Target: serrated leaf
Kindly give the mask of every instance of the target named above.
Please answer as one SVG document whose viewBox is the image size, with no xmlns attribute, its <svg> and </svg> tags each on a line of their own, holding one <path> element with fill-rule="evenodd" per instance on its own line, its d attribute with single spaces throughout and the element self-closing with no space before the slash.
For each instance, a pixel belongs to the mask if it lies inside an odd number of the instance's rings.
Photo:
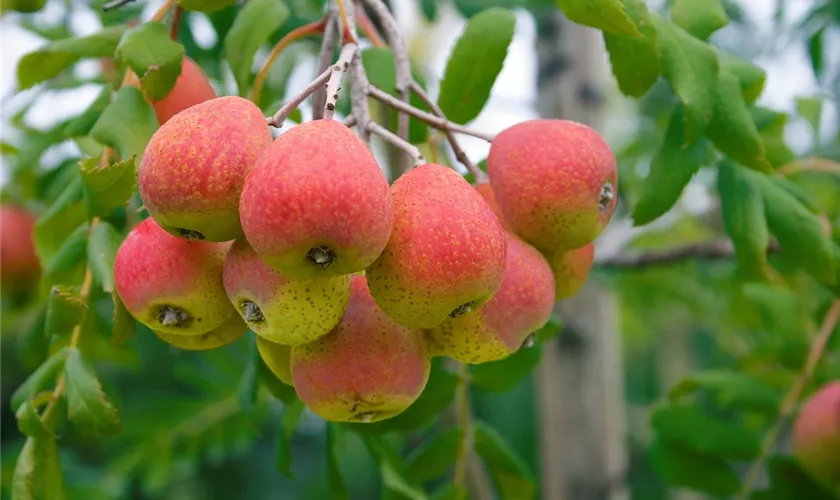
<svg viewBox="0 0 840 500">
<path fill-rule="evenodd" d="M 91 130 L 90 135 L 99 142 L 115 149 L 119 154 L 120 158 L 128 158 L 135 155 L 140 158 L 147 143 L 158 127 L 156 115 L 139 90 L 131 86 L 121 87 L 117 93 L 115 99 L 102 113 Z"/>
<path fill-rule="evenodd" d="M 639 31 L 620 0 L 556 0 L 557 4 L 569 20 L 581 25 L 590 26 L 613 34 L 636 37 L 641 36 Z"/>
<path fill-rule="evenodd" d="M 753 103 L 761 94 L 764 88 L 766 77 L 766 71 L 762 68 L 729 52 L 723 51 L 719 51 L 719 57 L 720 69 L 736 76 L 739 82 L 744 100 L 749 104 Z"/>
<path fill-rule="evenodd" d="M 834 258 L 834 246 L 829 236 L 825 234 L 819 217 L 810 211 L 788 192 L 769 180 L 766 176 L 756 174 L 765 204 L 765 211 L 770 231 L 778 240 L 784 254 L 789 256 L 817 280 L 830 286 L 837 283 L 837 264 Z"/>
<path fill-rule="evenodd" d="M 91 58 L 108 57 L 112 55 L 127 27 L 123 25 L 107 27 L 98 32 L 88 36 L 64 39 L 44 45 L 32 52 L 25 54 L 18 63 L 17 69 L 18 88 L 23 90 L 56 76 L 63 70 L 82 58 Z"/>
<path fill-rule="evenodd" d="M 477 420 L 474 424 L 474 448 L 479 457 L 483 460 L 491 475 L 502 498 L 515 498 L 524 500 L 536 497 L 536 485 L 533 475 L 522 458 L 517 455 L 503 437 L 492 428 Z"/>
<path fill-rule="evenodd" d="M 225 57 L 229 63 L 238 87 L 240 96 L 246 95 L 250 85 L 251 71 L 256 53 L 263 44 L 268 41 L 272 34 L 285 23 L 291 13 L 285 3 L 281 0 L 251 0 L 244 4 L 237 14 L 232 26 L 225 37 L 224 46 Z"/>
<path fill-rule="evenodd" d="M 699 454 L 675 445 L 667 443 L 659 439 L 655 439 L 649 450 L 649 455 L 653 469 L 661 479 L 670 485 L 682 487 L 707 493 L 716 497 L 728 497 L 737 493 L 740 489 L 740 481 L 738 475 L 726 461 L 719 457 Z"/>
<path fill-rule="evenodd" d="M 723 4 L 722 0 L 675 0 L 671 8 L 671 20 L 697 38 L 704 40 L 708 38 L 711 34 L 729 24 L 730 20 Z"/>
<path fill-rule="evenodd" d="M 84 197 L 88 212 L 91 217 L 103 217 L 108 215 L 117 208 L 125 205 L 133 194 L 136 186 L 136 156 L 131 156 L 124 160 L 116 163 L 112 163 L 100 168 L 100 157 L 86 158 L 80 161 L 82 179 L 84 186 Z"/>
<path fill-rule="evenodd" d="M 722 405 L 771 413 L 776 412 L 780 401 L 780 395 L 772 388 L 763 382 L 744 373 L 725 369 L 720 370 L 709 370 L 692 373 L 669 390 L 669 398 L 674 400 L 699 390 L 707 390 L 715 394 L 717 401 Z"/>
<path fill-rule="evenodd" d="M 771 166 L 767 160 L 763 141 L 741 93 L 741 88 L 737 77 L 725 71 L 720 71 L 715 99 L 714 113 L 706 132 L 717 148 L 740 163 L 756 170 L 767 172 L 771 171 Z"/>
<path fill-rule="evenodd" d="M 136 328 L 136 319 L 131 315 L 122 302 L 116 291 L 111 294 L 114 306 L 113 328 L 111 342 L 117 345 L 123 345 L 134 336 Z"/>
<path fill-rule="evenodd" d="M 536 344 L 528 348 L 521 348 L 510 356 L 499 361 L 484 363 L 470 367 L 470 380 L 472 385 L 490 392 L 504 392 L 510 390 L 530 376 L 535 367 L 539 364 L 542 352 L 542 345 Z"/>
<path fill-rule="evenodd" d="M 407 457 L 408 468 L 414 478 L 418 481 L 427 481 L 443 476 L 456 461 L 464 433 L 456 427 L 446 429 L 435 434 L 416 449 Z"/>
<path fill-rule="evenodd" d="M 820 132 L 820 125 L 821 121 L 823 100 L 819 98 L 796 97 L 796 105 L 797 113 L 809 123 L 814 134 L 815 138 L 819 138 Z"/>
<path fill-rule="evenodd" d="M 65 335 L 70 334 L 74 327 L 81 324 L 84 320 L 87 309 L 85 302 L 81 299 L 79 287 L 77 286 L 56 285 L 51 288 L 48 301 L 45 325 L 45 333 L 47 336 L 58 335 Z"/>
<path fill-rule="evenodd" d="M 85 222 L 76 228 L 66 239 L 50 261 L 45 265 L 42 280 L 47 283 L 62 284 L 66 284 L 73 283 L 80 273 L 77 271 L 82 267 L 86 254 L 88 223 Z"/>
<path fill-rule="evenodd" d="M 117 251 L 121 243 L 122 239 L 112 225 L 105 221 L 101 221 L 91 229 L 87 247 L 88 261 L 88 265 L 97 283 L 101 284 L 103 290 L 110 293 L 115 291 L 114 276 L 114 266 Z"/>
<path fill-rule="evenodd" d="M 694 143 L 704 132 L 714 112 L 714 99 L 719 67 L 716 52 L 712 46 L 694 37 L 686 31 L 651 12 L 649 16 L 657 32 L 662 63 L 662 74 L 685 107 L 686 133 L 687 143 Z"/>
<path fill-rule="evenodd" d="M 769 228 L 765 217 L 764 202 L 761 192 L 752 179 L 739 167 L 725 160 L 718 167 L 718 185 L 724 229 L 733 243 L 736 259 L 741 270 L 751 279 L 769 279 L 769 270 L 767 266 L 767 249 L 769 242 Z"/>
<path fill-rule="evenodd" d="M 480 114 L 490 96 L 491 91 L 497 77 L 501 71 L 514 33 L 516 21 L 514 14 L 508 10 L 497 6 L 484 10 L 470 19 L 464 31 L 456 42 L 449 57 L 441 83 L 438 104 L 449 120 L 460 124 L 464 124 L 473 120 Z"/>
<path fill-rule="evenodd" d="M 71 138 L 80 137 L 88 135 L 91 129 L 101 114 L 110 102 L 112 90 L 106 86 L 102 90 L 90 106 L 81 114 L 69 122 L 65 126 L 63 134 L 65 138 Z"/>
<path fill-rule="evenodd" d="M 117 412 L 105 395 L 93 369 L 85 362 L 80 351 L 76 348 L 69 348 L 64 370 L 68 408 L 68 419 L 81 429 L 95 433 L 114 431 L 119 425 Z"/>
<path fill-rule="evenodd" d="M 181 72 L 184 49 L 182 45 L 169 37 L 169 28 L 160 22 L 148 21 L 128 30 L 123 34 L 113 56 L 127 65 L 139 79 L 144 94 L 153 101 L 161 100 L 170 92 Z"/>
<path fill-rule="evenodd" d="M 52 433 L 41 419 L 35 407 L 27 400 L 19 407 L 15 414 L 17 421 L 18 428 L 20 432 L 29 437 L 40 438 L 50 437 Z"/>
<path fill-rule="evenodd" d="M 651 416 L 651 423 L 659 438 L 688 450 L 701 454 L 736 460 L 752 460 L 760 454 L 760 443 L 757 435 L 733 422 L 725 422 L 713 418 L 693 407 L 680 404 L 671 404 L 657 409 Z"/>
<path fill-rule="evenodd" d="M 34 231 L 34 241 L 37 254 L 42 265 L 46 266 L 54 259 L 55 255 L 65 242 L 68 236 L 88 219 L 83 200 L 83 190 L 81 178 L 75 175 L 73 178 L 46 212 L 37 220 Z"/>
<path fill-rule="evenodd" d="M 678 104 L 672 113 L 662 143 L 651 161 L 650 171 L 644 182 L 639 200 L 633 212 L 634 224 L 638 226 L 646 224 L 660 217 L 673 207 L 692 178 L 704 164 L 710 161 L 712 152 L 711 144 L 703 137 L 691 142 L 686 129 L 685 108 Z"/>
<path fill-rule="evenodd" d="M 330 498 L 337 500 L 349 500 L 349 496 L 341 474 L 340 468 L 338 464 L 337 435 L 339 429 L 334 423 L 328 422 L 326 426 L 326 430 L 327 436 L 326 440 L 327 468 L 327 482 L 330 493 Z"/>
<path fill-rule="evenodd" d="M 298 398 L 291 403 L 285 405 L 284 412 L 280 428 L 277 435 L 276 456 L 276 467 L 283 475 L 289 478 L 294 478 L 291 468 L 293 459 L 291 443 L 291 439 L 297 426 L 297 424 L 303 414 L 305 407 Z"/>
<path fill-rule="evenodd" d="M 55 383 L 64 366 L 67 352 L 67 348 L 61 348 L 53 354 L 36 369 L 15 391 L 11 397 L 11 404 L 12 410 L 17 411 L 24 402 L 39 392 L 49 389 L 51 390 Z"/>
<path fill-rule="evenodd" d="M 66 497 L 60 464 L 56 439 L 51 436 L 47 437 L 28 437 L 17 459 L 12 479 L 11 496 L 13 500 L 62 500 Z"/>
<path fill-rule="evenodd" d="M 656 30 L 651 22 L 646 4 L 641 0 L 621 0 L 626 10 L 642 36 L 638 37 L 619 35 L 605 31 L 603 35 L 613 74 L 617 81 L 620 91 L 627 96 L 640 97 L 646 93 L 656 81 L 662 72 L 659 44 Z"/>
<path fill-rule="evenodd" d="M 379 466 L 383 481 L 385 487 L 402 495 L 412 500 L 426 500 L 427 496 L 417 482 L 412 478 L 407 465 L 401 458 L 396 450 L 380 435 L 361 435 L 361 439 L 372 456 Z"/>
</svg>

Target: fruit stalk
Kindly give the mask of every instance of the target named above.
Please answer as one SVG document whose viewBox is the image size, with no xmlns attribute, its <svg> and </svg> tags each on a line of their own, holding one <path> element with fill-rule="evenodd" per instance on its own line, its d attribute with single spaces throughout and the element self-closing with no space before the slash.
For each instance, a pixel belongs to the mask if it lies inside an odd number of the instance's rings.
<svg viewBox="0 0 840 500">
<path fill-rule="evenodd" d="M 375 122 L 369 121 L 366 128 L 369 132 L 377 135 L 391 144 L 405 152 L 414 161 L 415 165 L 423 164 L 427 162 L 418 148 L 412 144 Z"/>
<path fill-rule="evenodd" d="M 815 368 L 822 356 L 840 318 L 840 300 L 834 300 L 828 310 L 817 335 L 811 344 L 805 363 L 796 379 L 780 405 L 779 414 L 776 422 L 766 434 L 762 443 L 761 453 L 751 465 L 745 477 L 742 490 L 739 499 L 747 500 L 750 496 L 764 463 L 775 447 L 778 438 L 785 423 L 793 414 L 807 382 L 811 379 Z"/>
</svg>

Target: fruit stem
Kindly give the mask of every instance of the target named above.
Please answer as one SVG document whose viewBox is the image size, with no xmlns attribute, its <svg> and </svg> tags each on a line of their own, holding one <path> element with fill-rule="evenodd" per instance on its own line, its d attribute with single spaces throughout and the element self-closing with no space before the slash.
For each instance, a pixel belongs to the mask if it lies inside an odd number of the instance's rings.
<svg viewBox="0 0 840 500">
<path fill-rule="evenodd" d="M 459 363 L 458 371 L 459 381 L 456 396 L 457 422 L 462 434 L 461 440 L 455 465 L 453 477 L 453 483 L 458 493 L 466 492 L 467 486 L 467 474 L 473 442 L 473 430 L 469 397 L 469 374 L 467 365 Z"/>
<path fill-rule="evenodd" d="M 777 440 L 785 423 L 793 414 L 806 385 L 811 378 L 815 368 L 819 362 L 837 325 L 840 314 L 840 299 L 833 301 L 823 320 L 820 330 L 812 342 L 805 363 L 792 386 L 781 403 L 777 421 L 764 437 L 760 455 L 751 465 L 745 477 L 741 494 L 738 499 L 745 500 L 749 498 L 764 462 L 773 451 Z"/>
<path fill-rule="evenodd" d="M 421 152 L 417 147 L 375 122 L 369 121 L 367 125 L 367 130 L 373 134 L 377 135 L 396 147 L 407 153 L 416 165 L 427 163 Z"/>
<path fill-rule="evenodd" d="M 251 101 L 258 105 L 261 92 L 263 86 L 273 62 L 277 59 L 284 49 L 294 42 L 307 36 L 323 33 L 327 21 L 330 16 L 326 16 L 320 20 L 313 22 L 297 28 L 289 32 L 276 43 L 265 62 L 263 64 L 255 78 L 251 95 Z"/>
</svg>

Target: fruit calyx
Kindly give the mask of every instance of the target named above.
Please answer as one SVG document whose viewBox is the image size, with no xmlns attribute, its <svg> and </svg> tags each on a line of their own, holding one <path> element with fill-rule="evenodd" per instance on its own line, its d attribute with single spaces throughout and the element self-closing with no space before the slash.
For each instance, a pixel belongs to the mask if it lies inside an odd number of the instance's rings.
<svg viewBox="0 0 840 500">
<path fill-rule="evenodd" d="M 610 207 L 611 203 L 615 196 L 614 189 L 612 183 L 608 182 L 603 185 L 600 193 L 599 202 L 599 207 L 601 211 L 606 210 Z"/>
<path fill-rule="evenodd" d="M 177 228 L 176 230 L 179 235 L 184 238 L 191 240 L 205 240 L 205 236 L 201 232 L 193 230 L 182 228 Z"/>
<path fill-rule="evenodd" d="M 265 317 L 263 313 L 257 304 L 249 300 L 245 300 L 240 303 L 240 308 L 243 314 L 243 318 L 248 324 L 255 323 L 262 323 L 265 321 Z"/>
<path fill-rule="evenodd" d="M 175 306 L 164 305 L 159 307 L 157 317 L 160 324 L 169 327 L 187 327 L 192 323 L 192 319 L 188 312 Z"/>
<path fill-rule="evenodd" d="M 316 266 L 326 269 L 336 261 L 337 257 L 334 251 L 327 246 L 321 245 L 310 249 L 307 253 L 306 258 L 309 262 Z"/>
<path fill-rule="evenodd" d="M 473 311 L 474 300 L 461 305 L 456 308 L 450 313 L 450 317 L 454 317 L 453 318 L 465 315 Z"/>
</svg>

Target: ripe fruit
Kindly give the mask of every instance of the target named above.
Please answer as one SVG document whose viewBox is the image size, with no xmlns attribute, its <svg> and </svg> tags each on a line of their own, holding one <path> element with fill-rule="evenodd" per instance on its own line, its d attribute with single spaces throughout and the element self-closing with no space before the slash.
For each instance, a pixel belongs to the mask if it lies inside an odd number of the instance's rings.
<svg viewBox="0 0 840 500">
<path fill-rule="evenodd" d="M 190 58 L 184 56 L 182 64 L 181 72 L 176 81 L 174 86 L 164 98 L 157 100 L 147 99 L 154 110 L 160 125 L 164 124 L 174 115 L 192 106 L 216 98 L 216 93 L 204 71 Z M 136 75 L 131 73 L 129 84 L 141 90 L 140 81 Z"/>
<path fill-rule="evenodd" d="M 177 0 L 180 6 L 187 10 L 207 13 L 219 10 L 233 4 L 237 0 Z"/>
<path fill-rule="evenodd" d="M 547 256 L 550 265 L 553 272 L 556 286 L 556 300 L 561 300 L 576 295 L 586 281 L 592 266 L 594 257 L 594 244 L 590 243 L 580 248 L 563 252 L 555 252 Z"/>
<path fill-rule="evenodd" d="M 190 107 L 172 117 L 154 133 L 144 153 L 138 173 L 138 189 L 147 210 L 165 230 L 177 236 L 217 242 L 233 240 L 242 234 L 238 210 L 240 195 L 245 176 L 259 154 L 271 141 L 271 136 L 261 111 L 248 100 L 233 95 L 212 99 Z"/>
<path fill-rule="evenodd" d="M 35 215 L 20 207 L 5 205 L 0 208 L 0 285 L 5 290 L 20 290 L 27 287 L 40 273 L 40 263 L 35 251 L 33 232 L 36 219 Z"/>
<path fill-rule="evenodd" d="M 258 351 L 262 359 L 270 370 L 279 380 L 288 385 L 293 385 L 290 363 L 292 347 L 272 342 L 262 337 L 257 336 L 256 343 Z"/>
<path fill-rule="evenodd" d="M 200 335 L 193 335 L 171 334 L 153 330 L 154 334 L 163 341 L 181 349 L 193 351 L 202 351 L 215 349 L 231 343 L 237 340 L 245 334 L 247 327 L 241 319 L 237 315 L 232 315 L 227 321 L 220 326 Z"/>
<path fill-rule="evenodd" d="M 504 231 L 499 221 L 481 195 L 453 170 L 439 165 L 427 164 L 415 168 L 400 177 L 392 186 L 395 216 L 391 238 L 383 253 L 368 270 L 367 277 L 371 292 L 384 312 L 403 325 L 418 328 L 432 328 L 441 324 L 447 317 L 465 314 L 478 308 L 496 292 L 501 284 L 505 265 L 506 244 Z"/>
<path fill-rule="evenodd" d="M 514 232 L 514 230 L 506 220 L 497 202 L 492 188 L 490 182 L 483 182 L 475 185 L 475 189 L 480 193 L 499 220 L 503 228 L 507 231 Z"/>
<path fill-rule="evenodd" d="M 231 243 L 215 243 L 187 240 L 173 236 L 166 232 L 151 218 L 147 218 L 131 230 L 116 254 L 114 273 L 116 289 L 128 311 L 139 321 L 153 330 L 166 334 L 187 335 L 200 335 L 220 326 L 238 314 L 225 294 L 222 280 L 222 269 L 226 253 Z"/>
<path fill-rule="evenodd" d="M 537 119 L 523 122 L 508 128 L 498 134 L 491 144 L 487 162 L 488 172 L 498 204 L 516 233 L 541 250 L 551 252 L 579 248 L 592 241 L 599 235 L 611 218 L 617 202 L 617 178 L 616 161 L 606 142 L 596 131 L 582 124 L 564 120 L 550 119 Z"/>
<path fill-rule="evenodd" d="M 794 423 L 793 430 L 793 444 L 794 454 L 804 468 L 814 476 L 840 488 L 840 379 L 825 385 L 810 397 L 802 407 Z"/>
<path fill-rule="evenodd" d="M 347 309 L 338 326 L 326 336 L 312 343 L 292 347 L 291 372 L 296 391 L 300 398 L 313 412 L 330 421 L 376 422 L 392 417 L 402 412 L 416 400 L 426 385 L 430 369 L 430 361 L 422 331 L 401 326 L 383 313 L 370 294 L 364 276 L 354 276 L 351 285 L 351 294 Z"/>
<path fill-rule="evenodd" d="M 393 212 L 387 179 L 369 149 L 349 128 L 334 120 L 315 120 L 298 125 L 278 137 L 261 155 L 246 180 L 242 195 L 240 215 L 245 235 L 256 252 L 273 268 L 291 278 L 344 275 L 363 270 L 375 260 L 387 243 L 393 219 Z"/>
<path fill-rule="evenodd" d="M 304 279 L 288 279 L 273 270 L 257 255 L 243 237 L 235 241 L 226 258 L 223 273 L 224 286 L 229 300 L 233 303 L 240 315 L 254 332 L 270 341 L 288 345 L 295 345 L 313 341 L 326 334 L 338 324 L 349 298 L 350 276 L 321 277 Z"/>
<path fill-rule="evenodd" d="M 428 333 L 430 342 L 437 353 L 445 355 L 463 363 L 474 364 L 500 360 L 517 351 L 530 334 L 543 327 L 550 318 L 554 302 L 554 280 L 548 262 L 537 250 L 512 234 L 507 234 L 507 262 L 502 285 L 496 294 L 476 313 L 454 318 L 449 318 L 442 324 Z"/>
</svg>

